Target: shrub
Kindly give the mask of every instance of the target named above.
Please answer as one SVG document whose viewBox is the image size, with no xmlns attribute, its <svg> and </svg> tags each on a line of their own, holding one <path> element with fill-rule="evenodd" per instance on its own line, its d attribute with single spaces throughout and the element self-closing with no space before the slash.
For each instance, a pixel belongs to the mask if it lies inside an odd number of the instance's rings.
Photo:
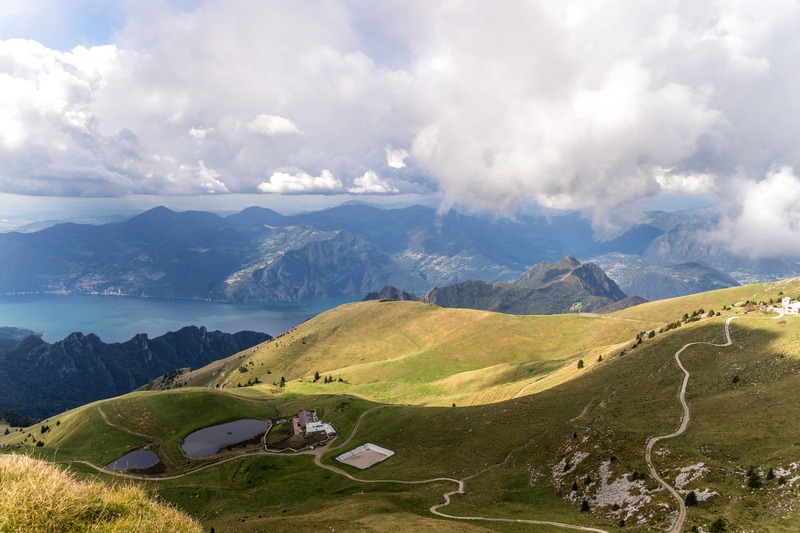
<svg viewBox="0 0 800 533">
<path fill-rule="evenodd" d="M 710 525 L 709 531 L 714 533 L 727 531 L 727 523 L 723 518 L 719 517 Z"/>
<path fill-rule="evenodd" d="M 577 364 L 577 368 L 580 369 L 584 368 L 584 361 L 581 359 L 580 358 Z"/>
</svg>

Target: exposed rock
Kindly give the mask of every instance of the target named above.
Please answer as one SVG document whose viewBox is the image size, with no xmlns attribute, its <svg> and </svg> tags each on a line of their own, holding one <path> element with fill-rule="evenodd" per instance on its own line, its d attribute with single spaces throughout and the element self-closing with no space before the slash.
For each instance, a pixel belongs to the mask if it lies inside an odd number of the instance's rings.
<svg viewBox="0 0 800 533">
<path fill-rule="evenodd" d="M 372 292 L 366 295 L 362 301 L 379 300 L 399 300 L 418 301 L 420 298 L 413 294 L 396 288 L 390 285 L 386 285 L 380 292 Z"/>
<path fill-rule="evenodd" d="M 594 263 L 583 264 L 570 255 L 555 263 L 542 262 L 533 266 L 513 283 L 491 283 L 469 280 L 445 287 L 431 289 L 423 296 L 422 301 L 446 307 L 457 307 L 487 310 L 512 314 L 555 314 L 579 310 L 593 311 L 626 298 L 625 293 Z"/>
</svg>

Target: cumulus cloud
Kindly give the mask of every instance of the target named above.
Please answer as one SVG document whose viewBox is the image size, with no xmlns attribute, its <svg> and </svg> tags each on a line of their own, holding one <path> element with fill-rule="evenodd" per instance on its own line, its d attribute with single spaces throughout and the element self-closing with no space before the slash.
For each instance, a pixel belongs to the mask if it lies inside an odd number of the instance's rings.
<svg viewBox="0 0 800 533">
<path fill-rule="evenodd" d="M 260 114 L 246 125 L 250 132 L 263 135 L 270 136 L 294 134 L 302 134 L 297 125 L 289 119 L 279 116 Z"/>
<path fill-rule="evenodd" d="M 299 172 L 293 175 L 283 172 L 277 172 L 273 174 L 267 182 L 263 182 L 258 185 L 258 190 L 265 193 L 297 194 L 320 193 L 330 193 L 341 192 L 343 188 L 341 180 L 335 178 L 329 170 L 326 169 L 321 172 L 320 176 L 312 176 L 304 172 Z"/>
<path fill-rule="evenodd" d="M 702 3 L 648 1 L 592 3 L 579 0 L 508 0 L 501 9 L 487 2 L 364 2 L 299 0 L 295 2 L 203 0 L 182 11 L 170 2 L 126 3 L 124 22 L 110 45 L 56 50 L 31 40 L 0 40 L 0 191 L 40 194 L 93 195 L 138 193 L 255 192 L 439 192 L 445 204 L 510 213 L 527 203 L 587 211 L 599 229 L 616 224 L 618 211 L 659 193 L 722 194 L 737 187 L 745 192 L 778 163 L 800 168 L 800 113 L 797 108 L 800 4 L 778 0 Z M 316 178 L 298 169 L 328 169 Z M 731 213 L 729 233 L 740 227 Z M 1 23 L 23 16 L 7 12 Z M 204 178 L 199 163 L 216 175 Z M 736 210 L 737 203 L 727 198 L 723 205 Z"/>
<path fill-rule="evenodd" d="M 774 256 L 800 256 L 800 212 L 797 207 L 800 203 L 800 179 L 795 174 L 793 169 L 787 166 L 780 166 L 770 170 L 762 180 L 756 182 L 743 179 L 737 180 L 727 193 L 725 214 L 720 223 L 718 230 L 711 235 L 712 239 L 728 244 L 729 248 L 736 253 L 753 257 Z"/>
<path fill-rule="evenodd" d="M 394 149 L 390 147 L 386 148 L 387 165 L 392 168 L 397 169 L 406 168 L 405 158 L 410 154 L 406 150 L 402 149 Z"/>
<path fill-rule="evenodd" d="M 398 193 L 399 189 L 395 187 L 386 181 L 381 179 L 374 171 L 370 170 L 353 180 L 353 187 L 347 188 L 348 192 L 355 194 L 385 194 Z"/>
</svg>

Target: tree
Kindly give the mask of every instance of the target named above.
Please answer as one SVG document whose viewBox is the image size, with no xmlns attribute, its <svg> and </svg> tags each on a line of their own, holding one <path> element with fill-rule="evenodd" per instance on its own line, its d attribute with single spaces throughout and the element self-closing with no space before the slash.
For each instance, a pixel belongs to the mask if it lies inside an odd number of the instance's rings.
<svg viewBox="0 0 800 533">
<path fill-rule="evenodd" d="M 769 468 L 766 477 L 767 480 L 771 480 L 775 478 L 774 472 L 772 468 Z"/>
<path fill-rule="evenodd" d="M 760 488 L 762 485 L 762 481 L 760 476 L 756 470 L 752 466 L 748 473 L 748 477 L 747 484 L 749 488 L 754 489 Z"/>
<path fill-rule="evenodd" d="M 10 433 L 9 428 L 6 428 L 4 434 L 5 435 L 9 435 Z"/>
<path fill-rule="evenodd" d="M 577 368 L 580 369 L 584 368 L 584 363 L 582 359 L 579 359 L 578 363 L 577 364 Z"/>
<path fill-rule="evenodd" d="M 572 486 L 571 490 L 574 492 L 578 490 L 578 485 L 576 481 L 574 481 L 572 485 Z"/>
<path fill-rule="evenodd" d="M 587 501 L 585 500 L 583 500 L 581 504 L 581 506 L 580 510 L 583 512 L 588 512 L 590 511 L 590 507 Z"/>
<path fill-rule="evenodd" d="M 685 502 L 686 506 L 694 506 L 698 505 L 698 500 L 695 492 L 694 491 L 690 491 L 687 495 L 685 499 Z"/>
<path fill-rule="evenodd" d="M 285 386 L 286 381 L 284 377 L 282 376 L 281 376 L 279 384 L 279 387 L 284 388 Z"/>
<path fill-rule="evenodd" d="M 648 338 L 652 338 L 655 337 L 655 332 L 654 330 L 650 330 L 650 332 L 648 334 Z"/>
<path fill-rule="evenodd" d="M 314 377 L 313 381 L 316 382 L 320 379 L 320 375 L 318 371 L 315 371 L 314 376 Z"/>
</svg>

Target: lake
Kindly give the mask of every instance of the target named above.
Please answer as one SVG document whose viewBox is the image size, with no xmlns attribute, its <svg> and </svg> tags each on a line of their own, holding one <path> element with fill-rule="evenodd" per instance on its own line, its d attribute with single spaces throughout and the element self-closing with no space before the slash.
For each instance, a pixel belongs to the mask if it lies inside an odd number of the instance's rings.
<svg viewBox="0 0 800 533">
<path fill-rule="evenodd" d="M 138 333 L 145 333 L 152 338 L 188 325 L 204 326 L 208 329 L 232 333 L 243 330 L 259 331 L 275 336 L 322 312 L 343 304 L 361 300 L 362 296 L 353 296 L 333 299 L 280 302 L 221 303 L 198 300 L 139 298 L 120 296 L 38 294 L 0 296 L 0 326 L 16 326 L 44 332 L 43 339 L 51 343 L 62 339 L 73 332 L 94 333 L 106 342 L 124 342 Z"/>
<path fill-rule="evenodd" d="M 271 421 L 252 419 L 242 419 L 208 427 L 196 431 L 190 434 L 185 438 L 181 448 L 188 457 L 207 457 L 218 453 L 222 448 L 244 442 L 264 433 L 271 428 Z"/>
</svg>

